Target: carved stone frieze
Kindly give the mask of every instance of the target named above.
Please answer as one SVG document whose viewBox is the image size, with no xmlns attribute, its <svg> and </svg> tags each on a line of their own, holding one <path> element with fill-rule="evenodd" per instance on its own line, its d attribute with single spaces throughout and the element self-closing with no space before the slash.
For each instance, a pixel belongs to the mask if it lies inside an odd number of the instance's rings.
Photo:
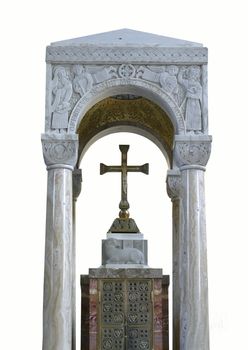
<svg viewBox="0 0 248 350">
<path fill-rule="evenodd" d="M 174 116 L 182 115 L 184 119 L 183 123 L 178 120 L 184 130 L 191 134 L 200 134 L 206 132 L 207 120 L 206 104 L 203 105 L 203 96 L 205 96 L 205 84 L 203 92 L 201 66 L 196 65 L 190 66 L 177 66 L 172 64 L 160 66 L 154 65 L 141 66 L 128 63 L 117 65 L 82 65 L 78 64 L 72 65 L 66 64 L 63 66 L 54 64 L 52 79 L 50 86 L 50 98 L 47 98 L 47 104 L 50 100 L 50 121 L 47 122 L 51 130 L 57 132 L 68 131 L 68 125 L 71 119 L 74 119 L 75 109 L 80 101 L 87 103 L 88 100 L 93 98 L 92 92 L 97 93 L 97 87 L 104 84 L 107 90 L 111 85 L 116 86 L 128 85 L 133 86 L 142 86 L 146 81 L 152 83 L 151 90 L 156 86 L 156 92 L 160 95 L 164 94 L 162 98 L 165 98 L 169 109 L 172 108 Z M 112 84 L 116 80 L 119 84 Z M 201 110 L 204 106 L 204 112 Z"/>
<path fill-rule="evenodd" d="M 42 134 L 42 142 L 43 154 L 44 160 L 48 168 L 63 167 L 73 169 L 76 164 L 78 156 L 78 135 L 74 134 L 70 135 L 71 134 Z"/>
<path fill-rule="evenodd" d="M 181 180 L 181 175 L 179 170 L 168 170 L 167 175 L 166 181 L 167 187 L 167 192 L 169 197 L 173 200 L 179 198 L 180 194 L 181 186 L 182 185 Z"/>
<path fill-rule="evenodd" d="M 170 63 L 185 64 L 200 64 L 207 63 L 208 57 L 208 53 L 207 48 L 201 47 L 164 48 L 160 47 L 114 47 L 116 48 L 87 46 L 83 47 L 75 46 L 69 46 L 65 47 L 61 46 L 48 46 L 46 52 L 46 62 L 53 63 L 74 63 L 91 64 L 92 62 L 95 64 L 101 64 L 103 63 L 110 64 L 128 62 L 126 63 L 148 64 L 157 63 L 166 64 Z"/>
<path fill-rule="evenodd" d="M 175 137 L 174 158 L 176 163 L 180 168 L 186 166 L 193 166 L 204 167 L 207 163 L 210 155 L 211 149 L 211 143 L 212 139 L 211 136 L 204 135 L 188 136 L 181 137 L 180 135 L 176 135 Z"/>
</svg>

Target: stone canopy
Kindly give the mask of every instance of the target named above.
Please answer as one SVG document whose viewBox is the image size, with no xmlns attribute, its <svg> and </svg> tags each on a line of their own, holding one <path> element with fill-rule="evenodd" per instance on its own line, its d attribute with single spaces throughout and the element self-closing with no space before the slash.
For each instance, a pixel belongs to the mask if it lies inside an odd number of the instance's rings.
<svg viewBox="0 0 248 350">
<path fill-rule="evenodd" d="M 126 29 L 51 43 L 46 50 L 46 95 L 45 132 L 42 136 L 43 155 L 48 171 L 45 274 L 43 322 L 43 350 L 75 350 L 75 210 L 76 200 L 81 188 L 80 160 L 93 142 L 110 133 L 123 131 L 136 133 L 146 137 L 156 144 L 165 156 L 169 167 L 167 175 L 167 191 L 172 201 L 173 223 L 173 350 L 209 350 L 208 294 L 205 210 L 204 174 L 211 150 L 211 137 L 208 133 L 208 75 L 207 71 L 208 51 L 202 44 Z"/>
</svg>

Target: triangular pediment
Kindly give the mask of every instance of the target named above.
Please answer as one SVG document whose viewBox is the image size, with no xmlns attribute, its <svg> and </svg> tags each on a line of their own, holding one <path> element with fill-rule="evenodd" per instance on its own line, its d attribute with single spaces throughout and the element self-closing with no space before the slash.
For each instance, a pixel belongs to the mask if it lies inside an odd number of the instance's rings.
<svg viewBox="0 0 248 350">
<path fill-rule="evenodd" d="M 198 43 L 154 34 L 128 29 L 121 29 L 119 30 L 111 31 L 92 35 L 61 41 L 55 42 L 50 45 L 55 46 L 79 46 L 118 47 L 158 47 L 164 48 L 168 47 L 172 48 L 189 47 L 202 47 L 202 44 Z"/>
</svg>

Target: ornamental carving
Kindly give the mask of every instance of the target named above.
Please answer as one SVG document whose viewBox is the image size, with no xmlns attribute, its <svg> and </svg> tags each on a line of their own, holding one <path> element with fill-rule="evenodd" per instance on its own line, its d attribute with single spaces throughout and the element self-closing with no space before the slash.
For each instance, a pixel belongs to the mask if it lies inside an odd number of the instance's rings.
<svg viewBox="0 0 248 350">
<path fill-rule="evenodd" d="M 84 66 L 80 65 L 76 65 L 72 68 L 73 74 L 74 72 L 73 87 L 74 91 L 80 95 L 81 98 L 83 96 L 92 88 L 93 84 L 93 79 L 91 74 L 87 72 Z"/>
<path fill-rule="evenodd" d="M 100 339 L 101 349 L 109 349 L 122 350 L 126 348 L 130 350 L 141 349 L 152 349 L 152 331 L 153 327 L 152 304 L 151 294 L 152 290 L 151 280 L 145 280 L 134 278 L 130 280 L 121 280 L 111 279 L 107 281 L 106 280 L 101 283 L 101 304 L 100 302 L 101 326 Z M 120 293 L 126 297 L 116 301 L 115 295 Z"/>
<path fill-rule="evenodd" d="M 68 119 L 77 103 L 81 98 L 89 94 L 93 87 L 99 84 L 110 80 L 121 79 L 128 79 L 139 81 L 149 81 L 156 85 L 169 96 L 185 118 L 186 128 L 188 133 L 196 134 L 205 133 L 207 113 L 202 112 L 203 107 L 202 104 L 203 96 L 202 75 L 200 66 L 177 66 L 172 64 L 160 66 L 152 65 L 146 66 L 134 65 L 130 63 L 124 63 L 120 65 L 99 65 L 95 66 L 91 65 L 82 65 L 78 64 L 61 66 L 56 64 L 53 69 L 53 75 L 51 83 L 51 99 L 50 114 L 51 122 L 51 129 L 57 132 L 66 132 L 68 127 Z"/>
<path fill-rule="evenodd" d="M 72 47 L 52 46 L 48 46 L 46 53 L 46 61 L 49 63 L 58 63 L 62 62 L 64 63 L 93 64 L 102 64 L 102 62 L 109 64 L 128 62 L 129 63 L 145 64 L 154 63 L 166 64 L 170 63 L 179 64 L 202 64 L 207 63 L 208 57 L 207 48 L 201 47 L 191 47 L 173 48 L 151 47 L 138 48 L 132 47 L 116 47 L 112 49 L 101 47 L 89 47 L 91 46 L 81 48 L 76 46 Z"/>
<path fill-rule="evenodd" d="M 43 154 L 44 160 L 47 166 L 61 165 L 65 165 L 73 167 L 75 166 L 77 159 L 78 144 L 77 135 L 70 135 L 71 139 L 68 134 L 63 137 L 65 138 L 59 137 L 53 137 L 50 135 L 44 134 L 42 136 L 42 140 Z"/>
<path fill-rule="evenodd" d="M 196 165 L 204 167 L 207 163 L 210 155 L 211 149 L 211 137 L 203 136 L 201 141 L 200 137 L 194 140 L 194 139 L 176 141 L 174 152 L 175 152 L 175 158 L 176 162 L 179 167 L 190 165 Z"/>
<path fill-rule="evenodd" d="M 180 194 L 181 186 L 181 176 L 179 171 L 177 171 L 169 170 L 167 174 L 167 180 L 166 178 L 167 188 L 167 192 L 169 197 L 173 200 L 179 198 Z"/>
<path fill-rule="evenodd" d="M 59 66 L 55 67 L 53 79 L 51 83 L 52 96 L 53 96 L 51 108 L 52 116 L 52 123 L 51 128 L 60 131 L 64 131 L 67 129 L 68 121 L 68 113 L 70 109 L 70 104 L 69 102 L 71 98 L 72 94 L 72 84 L 70 80 L 64 67 Z"/>
<path fill-rule="evenodd" d="M 207 123 L 203 121 L 202 105 L 203 91 L 201 80 L 201 70 L 200 66 L 188 66 L 190 67 L 183 66 L 179 67 L 174 65 L 169 65 L 165 66 L 141 66 L 137 68 L 136 77 L 158 84 L 175 102 L 181 110 L 185 120 L 187 133 L 199 134 L 204 132 L 204 125 Z"/>
<path fill-rule="evenodd" d="M 135 75 L 136 71 L 135 67 L 131 64 L 122 64 L 118 69 L 119 76 L 122 78 L 133 78 Z"/>
<path fill-rule="evenodd" d="M 201 74 L 201 70 L 199 66 L 192 66 L 188 68 L 181 68 L 178 77 L 178 81 L 185 89 L 185 118 L 187 131 L 197 133 L 201 133 L 203 130 L 202 111 L 202 87 L 200 82 Z"/>
</svg>

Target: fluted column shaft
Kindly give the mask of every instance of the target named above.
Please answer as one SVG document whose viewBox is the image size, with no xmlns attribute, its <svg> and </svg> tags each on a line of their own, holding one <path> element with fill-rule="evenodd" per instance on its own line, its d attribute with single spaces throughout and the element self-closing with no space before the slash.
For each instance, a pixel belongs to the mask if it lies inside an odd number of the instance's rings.
<svg viewBox="0 0 248 350">
<path fill-rule="evenodd" d="M 180 199 L 181 197 L 179 231 L 179 251 L 178 255 L 179 263 L 179 276 L 178 285 L 180 297 L 180 328 L 179 348 L 175 347 L 174 350 L 209 350 L 209 326 L 208 303 L 207 251 L 206 236 L 205 201 L 204 176 L 205 166 L 209 158 L 211 146 L 211 137 L 201 135 L 195 136 L 175 136 L 174 160 L 180 170 L 181 176 Z"/>
<path fill-rule="evenodd" d="M 43 324 L 43 350 L 72 350 L 72 246 L 73 224 L 72 219 L 73 199 L 72 192 L 72 172 L 76 163 L 77 159 L 78 142 L 77 135 L 61 134 L 42 134 L 43 155 L 48 171 L 47 202 L 46 228 L 45 264 L 44 287 Z"/>
</svg>

